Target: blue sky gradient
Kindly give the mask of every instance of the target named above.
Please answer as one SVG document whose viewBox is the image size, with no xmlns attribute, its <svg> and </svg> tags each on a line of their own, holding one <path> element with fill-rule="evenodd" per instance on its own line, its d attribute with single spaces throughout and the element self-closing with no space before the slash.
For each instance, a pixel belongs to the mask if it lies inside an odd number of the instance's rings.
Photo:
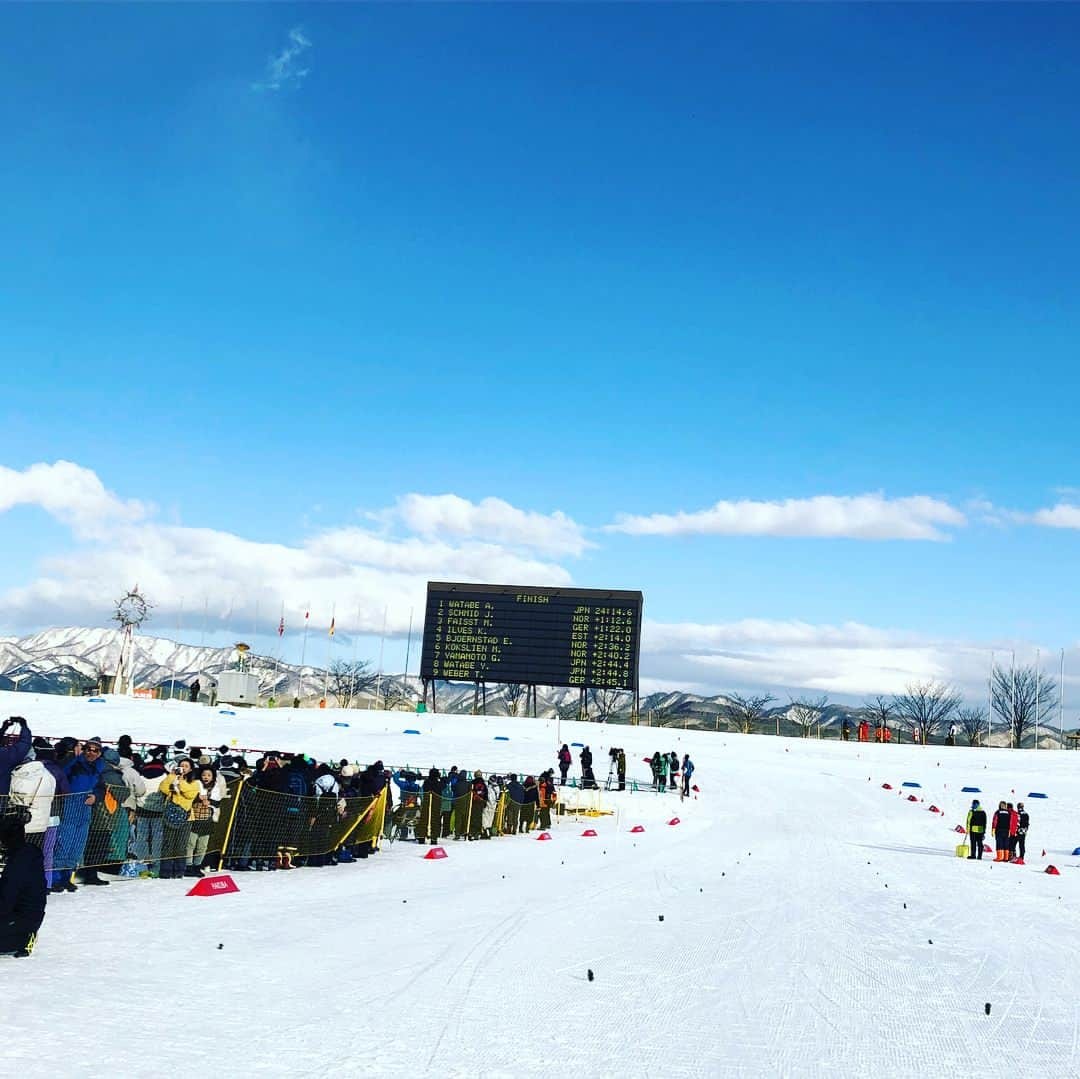
<svg viewBox="0 0 1080 1079">
<path fill-rule="evenodd" d="M 1080 568 L 1075 528 L 1044 528 L 1024 516 L 1073 501 L 1080 219 L 1080 9 L 1026 5 L 21 6 L 6 10 L 0 69 L 5 168 L 0 171 L 0 224 L 9 256 L 0 262 L 0 464 L 18 474 L 37 462 L 74 461 L 120 497 L 154 504 L 149 520 L 294 547 L 340 527 L 374 528 L 407 545 L 408 531 L 369 519 L 407 493 L 498 499 L 544 516 L 562 510 L 596 546 L 556 560 L 575 584 L 645 589 L 648 617 L 664 624 L 726 625 L 747 620 L 875 627 L 922 637 L 941 662 L 923 672 L 975 685 L 959 649 L 1074 647 L 1076 608 L 1067 586 Z M 942 542 L 757 534 L 632 535 L 602 530 L 621 516 L 695 512 L 725 502 L 874 494 L 930 497 L 964 515 Z M 80 537 L 31 499 L 0 515 L 0 632 L 93 617 L 90 601 L 35 603 L 35 581 L 68 579 L 47 559 L 85 557 L 114 541 Z M 695 669 L 689 642 L 675 658 L 654 661 L 654 678 L 719 687 L 744 673 Z M 308 601 L 267 580 L 262 609 Z M 187 586 L 160 583 L 162 621 Z M 103 613 L 120 573 L 114 561 L 101 578 Z M 796 677 L 777 651 L 773 679 Z M 839 670 L 849 659 L 824 650 L 821 663 Z M 254 586 L 224 577 L 222 593 Z"/>
</svg>

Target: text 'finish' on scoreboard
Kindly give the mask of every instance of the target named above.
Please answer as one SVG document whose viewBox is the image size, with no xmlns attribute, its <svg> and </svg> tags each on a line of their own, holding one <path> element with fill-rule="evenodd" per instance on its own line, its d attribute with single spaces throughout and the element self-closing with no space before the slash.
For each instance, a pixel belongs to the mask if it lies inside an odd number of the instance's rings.
<svg viewBox="0 0 1080 1079">
<path fill-rule="evenodd" d="M 642 592 L 459 584 L 431 582 L 428 587 L 421 665 L 421 678 L 454 681 L 521 683 L 540 685 L 637 690 Z"/>
</svg>

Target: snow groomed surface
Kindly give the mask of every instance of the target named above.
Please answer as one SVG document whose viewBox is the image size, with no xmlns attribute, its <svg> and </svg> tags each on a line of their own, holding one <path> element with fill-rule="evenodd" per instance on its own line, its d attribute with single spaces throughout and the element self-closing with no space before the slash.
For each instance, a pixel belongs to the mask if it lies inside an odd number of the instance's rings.
<svg viewBox="0 0 1080 1079">
<path fill-rule="evenodd" d="M 556 817 L 549 843 L 518 837 L 471 844 L 444 842 L 448 858 L 428 861 L 419 846 L 401 842 L 360 864 L 239 877 L 240 892 L 220 899 L 187 898 L 190 881 L 131 881 L 53 898 L 32 959 L 0 961 L 7 1024 L 5 1069 L 22 1077 L 53 1074 L 57 1032 L 74 1032 L 69 1072 L 146 1074 L 155 1029 L 182 1041 L 184 1068 L 229 1066 L 254 1074 L 438 1075 L 719 1076 L 1072 1076 L 1080 1073 L 1080 976 L 1073 946 L 1080 904 L 1080 797 L 1071 754 L 810 741 L 519 719 L 423 715 L 405 736 L 401 714 L 320 710 L 239 712 L 234 716 L 175 702 L 76 699 L 2 693 L 0 715 L 26 715 L 35 733 L 87 735 L 305 751 L 312 756 L 535 773 L 554 764 L 557 740 L 591 745 L 600 782 L 609 746 L 625 747 L 632 779 L 649 780 L 642 759 L 656 749 L 692 754 L 698 800 L 642 792 L 602 797 L 616 815 L 584 821 Z M 976 778 L 986 807 L 1036 789 L 1026 867 L 957 859 L 954 850 Z M 920 783 L 919 800 L 910 803 L 903 781 Z"/>
</svg>

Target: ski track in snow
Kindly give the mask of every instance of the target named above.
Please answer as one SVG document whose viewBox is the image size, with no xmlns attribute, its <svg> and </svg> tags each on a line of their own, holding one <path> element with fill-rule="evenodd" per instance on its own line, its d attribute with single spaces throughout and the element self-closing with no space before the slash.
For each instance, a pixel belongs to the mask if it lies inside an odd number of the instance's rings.
<svg viewBox="0 0 1080 1079">
<path fill-rule="evenodd" d="M 1080 972 L 1072 958 L 1080 901 L 1080 870 L 1067 868 L 1080 836 L 1080 793 L 1069 754 L 864 745 L 563 723 L 561 740 L 589 742 L 601 762 L 610 744 L 625 746 L 632 763 L 657 747 L 692 752 L 703 792 L 697 801 L 646 792 L 604 797 L 619 815 L 588 822 L 558 817 L 550 844 L 526 836 L 478 843 L 444 842 L 449 859 L 428 863 L 416 844 L 397 843 L 364 862 L 332 869 L 237 875 L 239 895 L 189 900 L 182 882 L 133 881 L 54 898 L 33 959 L 0 963 L 7 1021 L 21 1035 L 6 1040 L 5 1070 L 26 1079 L 53 1073 L 56 1037 L 69 1031 L 78 1046 L 66 1070 L 78 1075 L 149 1074 L 157 1058 L 180 1044 L 185 1069 L 238 1060 L 248 1074 L 501 1076 L 550 1075 L 645 1077 L 1050 1076 L 1080 1075 Z M 0 694 L 0 711 L 26 715 L 35 731 L 199 742 L 273 746 L 326 756 L 536 772 L 554 762 L 555 721 L 350 712 L 342 729 L 336 711 L 254 712 L 227 718 L 200 706 L 114 700 L 96 707 L 77 699 Z M 956 860 L 953 827 L 966 813 L 965 783 L 978 784 L 985 807 L 1047 789 L 1050 800 L 1027 800 L 1034 822 L 1027 867 Z M 917 804 L 880 784 L 922 781 Z M 1051 860 L 1063 869 L 1061 878 L 1041 872 Z"/>
</svg>

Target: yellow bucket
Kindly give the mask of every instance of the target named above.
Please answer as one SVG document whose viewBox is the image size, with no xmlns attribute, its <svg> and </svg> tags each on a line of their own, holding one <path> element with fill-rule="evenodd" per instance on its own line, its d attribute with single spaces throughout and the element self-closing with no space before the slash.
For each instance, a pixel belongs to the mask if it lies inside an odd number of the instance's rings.
<svg viewBox="0 0 1080 1079">
<path fill-rule="evenodd" d="M 957 845 L 956 850 L 956 857 L 961 858 L 967 858 L 970 853 L 970 849 L 967 843 Z"/>
</svg>

